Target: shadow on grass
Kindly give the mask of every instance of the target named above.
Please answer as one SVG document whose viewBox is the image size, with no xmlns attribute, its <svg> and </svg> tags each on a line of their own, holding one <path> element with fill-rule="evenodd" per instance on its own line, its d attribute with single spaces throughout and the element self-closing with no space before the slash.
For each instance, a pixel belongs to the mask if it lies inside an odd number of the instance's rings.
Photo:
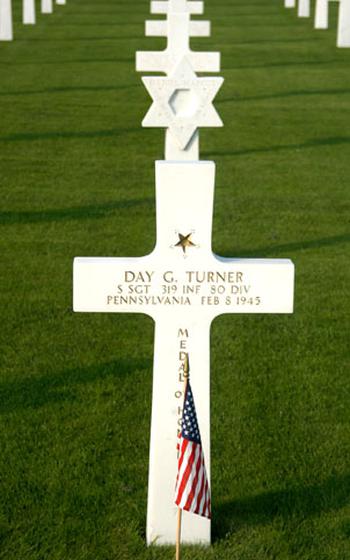
<svg viewBox="0 0 350 560">
<path fill-rule="evenodd" d="M 87 41 L 132 41 L 130 40 L 139 41 L 143 38 L 139 36 L 106 36 L 105 34 L 101 34 L 101 36 L 97 36 L 75 37 L 60 37 L 54 36 L 50 38 L 46 37 L 34 37 L 16 38 L 17 42 L 29 43 L 34 42 L 34 43 L 38 42 L 42 43 L 57 42 L 69 43 L 78 41 L 80 43 Z"/>
<path fill-rule="evenodd" d="M 68 93 L 79 91 L 85 92 L 110 91 L 114 92 L 120 90 L 135 88 L 139 87 L 139 84 L 124 84 L 126 85 L 104 86 L 88 86 L 66 87 L 57 87 L 44 89 L 34 90 L 7 91 L 0 91 L 0 96 L 17 96 L 37 94 Z"/>
<path fill-rule="evenodd" d="M 272 146 L 268 146 L 259 148 L 250 148 L 238 150 L 222 151 L 209 151 L 202 154 L 203 158 L 224 157 L 228 157 L 246 155 L 261 153 L 269 153 L 287 150 L 299 150 L 318 147 L 329 146 L 334 146 L 346 144 L 350 144 L 350 136 L 345 136 L 341 137 L 333 137 L 309 140 L 303 143 L 295 144 L 284 144 Z"/>
<path fill-rule="evenodd" d="M 243 527 L 250 526 L 264 525 L 270 523 L 275 519 L 287 522 L 294 519 L 304 519 L 348 506 L 350 498 L 350 475 L 331 477 L 321 484 L 310 486 L 302 486 L 285 490 L 264 493 L 245 498 L 224 502 L 213 507 L 213 540 L 218 541 L 237 531 Z"/>
<path fill-rule="evenodd" d="M 11 412 L 19 409 L 28 408 L 36 409 L 51 403 L 57 403 L 69 401 L 72 402 L 77 399 L 75 388 L 80 385 L 92 383 L 96 381 L 100 381 L 109 377 L 111 378 L 120 379 L 132 373 L 136 370 L 142 370 L 149 369 L 153 366 L 151 360 L 143 359 L 126 359 L 96 365 L 86 368 L 78 368 L 54 374 L 49 374 L 38 377 L 33 377 L 15 381 L 0 384 L 0 414 Z"/>
<path fill-rule="evenodd" d="M 258 2 L 249 2 L 249 5 L 245 2 L 240 3 L 235 1 L 234 4 L 229 2 L 221 2 L 215 3 L 216 9 L 218 6 L 225 7 L 231 7 L 235 14 L 236 15 L 237 10 L 241 8 L 245 8 L 249 10 L 248 14 L 252 13 L 250 12 L 251 7 L 257 8 L 261 8 L 263 11 L 263 15 L 267 12 L 266 8 L 266 4 L 262 1 Z M 280 10 L 274 6 L 270 4 L 268 14 L 274 13 L 280 15 Z M 256 15 L 255 9 L 253 14 Z"/>
<path fill-rule="evenodd" d="M 348 64 L 348 61 L 339 59 L 337 60 L 322 60 L 312 61 L 308 60 L 304 61 L 280 62 L 271 63 L 256 65 L 257 64 L 249 65 L 233 65 L 227 66 L 223 63 L 223 71 L 230 70 L 242 70 L 272 68 L 283 68 L 297 66 L 322 65 L 329 65 L 340 64 L 344 63 Z M 217 103 L 224 103 L 228 99 L 224 99 L 214 102 Z M 225 63 L 225 54 L 222 59 Z"/>
<path fill-rule="evenodd" d="M 234 41 L 230 42 L 230 46 L 233 45 L 246 45 L 265 44 L 269 45 L 272 43 L 277 44 L 302 43 L 306 43 L 304 42 L 310 43 L 319 42 L 323 40 L 319 37 L 307 38 L 299 38 L 290 38 L 282 39 L 284 38 L 270 39 L 266 39 L 244 40 Z"/>
<path fill-rule="evenodd" d="M 58 60 L 60 59 L 50 61 L 46 60 L 40 60 L 37 58 L 33 60 L 23 61 L 0 61 L 0 65 L 7 66 L 16 66 L 43 65 L 56 65 L 54 66 L 65 64 L 74 64 L 97 63 L 97 64 L 104 63 L 124 63 L 133 64 L 136 60 L 133 58 L 126 58 L 120 59 L 114 58 L 92 59 L 78 59 Z"/>
<path fill-rule="evenodd" d="M 129 133 L 142 132 L 142 127 L 129 127 L 127 128 L 119 128 L 108 130 L 86 131 L 70 131 L 66 132 L 62 131 L 42 132 L 34 133 L 16 133 L 11 135 L 0 137 L 0 142 L 10 142 L 33 141 L 44 140 L 67 139 L 79 139 L 102 138 L 114 138 Z"/>
<path fill-rule="evenodd" d="M 0 212 L 0 225 L 26 224 L 75 220 L 94 219 L 104 218 L 116 210 L 128 210 L 140 206 L 145 206 L 149 207 L 154 206 L 154 198 L 145 198 L 143 199 L 136 199 L 113 202 L 100 205 L 87 206 L 83 207 L 37 211 Z"/>
<path fill-rule="evenodd" d="M 331 247 L 335 245 L 339 245 L 350 242 L 350 233 L 337 236 L 306 241 L 296 242 L 272 246 L 262 248 L 248 249 L 249 250 L 241 249 L 237 250 L 237 251 L 241 257 L 256 257 L 257 255 L 264 257 L 275 254 L 285 253 L 313 249 L 319 249 L 325 247 Z M 232 258 L 232 249 L 229 251 L 220 251 L 220 256 L 224 257 Z"/>
<path fill-rule="evenodd" d="M 99 10 L 91 9 L 90 10 L 88 6 L 84 6 L 84 11 L 79 11 L 69 10 L 69 16 L 79 16 L 79 19 L 86 17 L 90 18 L 91 16 L 95 16 L 99 17 L 107 15 L 113 15 L 119 17 L 120 13 L 118 9 L 119 8 L 124 6 L 130 9 L 130 4 L 118 1 L 118 3 L 114 3 L 116 10 L 109 10 L 111 9 L 104 10 L 103 7 L 106 6 L 109 8 L 111 7 L 110 4 L 104 3 L 106 4 L 100 3 L 98 5 Z M 144 4 L 138 3 L 134 1 L 133 4 L 134 9 L 136 5 L 140 6 L 144 6 Z M 134 23 L 129 20 L 126 24 L 132 23 L 133 24 L 139 24 L 139 17 Z M 139 11 L 135 9 L 135 13 L 139 14 Z"/>
<path fill-rule="evenodd" d="M 121 28 L 125 27 L 125 22 L 115 21 L 100 21 L 96 19 L 93 21 L 70 21 L 66 23 L 66 27 L 72 28 L 77 27 L 92 28 L 107 27 L 111 28 L 114 27 Z M 140 39 L 143 38 L 143 32 L 142 25 L 139 21 L 132 23 L 128 24 L 128 26 L 132 26 L 137 27 L 140 32 Z M 290 23 L 290 27 L 292 27 L 294 23 Z"/>
<path fill-rule="evenodd" d="M 225 98 L 217 101 L 217 104 L 221 104 L 233 102 L 246 102 L 264 100 L 295 97 L 301 96 L 328 95 L 335 95 L 350 94 L 350 89 L 349 88 L 345 89 L 340 89 L 318 90 L 305 90 L 285 92 L 278 93 L 271 95 L 264 95 L 244 97 L 237 96 L 230 98 Z"/>
</svg>

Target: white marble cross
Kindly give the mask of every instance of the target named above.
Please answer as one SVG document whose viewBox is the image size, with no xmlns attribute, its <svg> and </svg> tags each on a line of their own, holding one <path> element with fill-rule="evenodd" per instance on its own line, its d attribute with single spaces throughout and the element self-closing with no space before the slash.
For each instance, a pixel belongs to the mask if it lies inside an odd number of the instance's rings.
<svg viewBox="0 0 350 560">
<path fill-rule="evenodd" d="M 147 524 L 147 543 L 160 545 L 175 543 L 177 508 L 174 501 L 175 482 L 177 471 L 177 442 L 182 412 L 185 358 L 188 353 L 191 366 L 191 384 L 195 399 L 208 477 L 210 481 L 210 327 L 214 318 L 222 314 L 293 313 L 294 267 L 290 260 L 248 259 L 228 259 L 215 255 L 211 248 L 212 219 L 215 182 L 215 163 L 210 161 L 198 161 L 198 126 L 222 126 L 221 121 L 211 103 L 222 82 L 221 78 L 200 78 L 196 76 L 191 54 L 180 51 L 173 66 L 168 68 L 166 77 L 150 77 L 143 80 L 153 99 L 153 105 L 145 118 L 144 125 L 167 127 L 166 161 L 156 161 L 157 239 L 155 249 L 150 255 L 134 258 L 89 258 L 79 257 L 74 260 L 74 312 L 145 313 L 155 320 L 155 336 Z M 183 511 L 182 542 L 210 544 L 210 520 Z M 176 24 L 169 12 L 168 19 Z"/>
<path fill-rule="evenodd" d="M 204 8 L 204 3 L 201 1 L 176 0 L 172 0 L 166 1 L 151 1 L 151 14 L 167 14 L 171 12 L 186 13 L 192 14 L 199 15 L 203 14 Z"/>
<path fill-rule="evenodd" d="M 53 13 L 53 0 L 41 0 L 41 12 L 44 14 L 49 14 Z"/>
<path fill-rule="evenodd" d="M 74 262 L 74 312 L 145 313 L 155 320 L 155 335 L 152 419 L 150 453 L 147 540 L 149 544 L 170 544 L 175 542 L 176 508 L 174 501 L 174 482 L 176 478 L 177 461 L 176 448 L 178 423 L 181 415 L 183 380 L 182 376 L 184 352 L 189 352 L 191 367 L 191 383 L 195 397 L 208 475 L 210 471 L 210 355 L 210 326 L 213 319 L 222 314 L 292 313 L 293 307 L 293 293 L 294 271 L 293 264 L 287 260 L 228 259 L 217 256 L 211 251 L 211 236 L 215 171 L 214 162 L 172 162 L 162 161 L 156 163 L 157 243 L 153 252 L 148 256 L 137 258 L 76 258 Z M 183 521 L 183 542 L 210 544 L 210 520 L 191 514 L 186 514 Z M 221 364 L 214 364 L 214 370 L 219 368 Z"/>
<path fill-rule="evenodd" d="M 284 0 L 284 6 L 287 8 L 292 8 L 296 7 L 296 0 Z"/>
<path fill-rule="evenodd" d="M 298 16 L 301 17 L 310 17 L 310 0 L 298 0 Z"/>
<path fill-rule="evenodd" d="M 338 25 L 337 46 L 341 48 L 350 48 L 350 0 L 340 0 L 339 12 L 338 17 Z"/>
<path fill-rule="evenodd" d="M 194 71 L 203 72 L 218 72 L 220 69 L 220 54 L 208 52 L 195 52 L 190 49 L 190 37 L 207 36 L 210 34 L 210 26 L 208 22 L 203 22 L 191 21 L 191 17 L 190 13 L 168 12 L 167 20 L 146 22 L 146 35 L 151 36 L 167 36 L 167 48 L 161 52 L 156 51 L 140 52 L 136 52 L 136 67 L 137 71 L 146 72 L 162 72 L 169 74 L 182 58 L 186 57 L 189 61 Z"/>
<path fill-rule="evenodd" d="M 34 25 L 36 22 L 35 4 L 35 0 L 23 0 L 22 4 L 22 8 L 23 24 Z"/>
<path fill-rule="evenodd" d="M 315 11 L 315 28 L 318 29 L 328 29 L 328 23 L 329 1 L 331 0 L 316 0 Z"/>
<path fill-rule="evenodd" d="M 338 19 L 337 47 L 350 48 L 350 0 L 316 0 L 315 15 L 315 29 L 328 29 L 329 9 L 329 1 L 335 1 L 339 2 Z"/>
<path fill-rule="evenodd" d="M 0 0 L 0 41 L 13 41 L 13 33 L 12 12 L 12 7 L 11 0 Z"/>
</svg>

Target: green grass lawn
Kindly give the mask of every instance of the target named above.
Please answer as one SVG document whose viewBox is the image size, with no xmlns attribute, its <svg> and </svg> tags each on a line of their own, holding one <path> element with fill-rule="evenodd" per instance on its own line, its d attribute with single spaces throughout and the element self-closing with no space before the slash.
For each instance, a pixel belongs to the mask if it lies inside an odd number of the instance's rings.
<svg viewBox="0 0 350 560">
<path fill-rule="evenodd" d="M 75 256 L 135 256 L 149 253 L 155 244 L 154 160 L 163 158 L 163 131 L 141 129 L 141 121 L 151 101 L 134 69 L 134 51 L 163 48 L 164 40 L 144 38 L 144 21 L 149 15 L 149 0 L 68 0 L 67 7 L 57 7 L 53 16 L 39 16 L 35 28 L 20 25 L 20 2 L 15 0 L 15 42 L 0 44 L 0 173 L 1 195 L 0 230 L 1 257 L 0 498 L 0 560 L 172 560 L 174 549 L 145 548 L 145 527 L 154 327 L 150 318 L 142 316 L 72 314 L 72 261 Z M 194 49 L 221 51 L 225 82 L 216 103 L 226 128 L 201 132 L 202 159 L 215 159 L 217 171 L 213 248 L 223 256 L 291 257 L 296 266 L 296 304 L 294 316 L 228 316 L 217 319 L 212 328 L 212 459 L 213 547 L 184 549 L 184 560 L 348 560 L 350 556 L 350 428 L 349 327 L 350 50 L 336 48 L 336 4 L 332 5 L 330 31 L 313 31 L 311 20 L 298 20 L 294 10 L 284 10 L 282 0 L 206 0 L 206 15 L 213 23 L 212 38 L 193 41 Z"/>
</svg>

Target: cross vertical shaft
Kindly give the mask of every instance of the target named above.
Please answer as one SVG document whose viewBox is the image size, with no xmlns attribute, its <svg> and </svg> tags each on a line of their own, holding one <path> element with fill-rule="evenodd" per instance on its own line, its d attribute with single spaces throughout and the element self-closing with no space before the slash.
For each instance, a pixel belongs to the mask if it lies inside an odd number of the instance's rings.
<svg viewBox="0 0 350 560">
<path fill-rule="evenodd" d="M 199 417 L 202 418 L 201 428 L 203 448 L 209 477 L 210 443 L 210 407 L 209 403 L 210 373 L 209 338 L 211 318 L 203 316 L 199 321 L 191 306 L 185 306 L 159 314 L 156 320 L 154 355 L 152 412 L 149 479 L 149 491 L 147 525 L 147 542 L 165 544 L 174 542 L 177 510 L 174 500 L 174 482 L 176 478 L 177 464 L 176 445 L 183 400 L 183 379 L 181 369 L 185 351 L 189 353 L 193 371 L 192 382 L 196 396 Z M 186 270 L 190 264 L 195 267 L 205 263 L 211 253 L 211 231 L 215 174 L 215 166 L 210 162 L 195 164 L 170 164 L 158 161 L 156 168 L 157 218 L 157 245 L 155 251 L 164 263 L 169 263 L 169 280 L 177 274 L 180 267 Z M 183 512 L 182 542 L 210 543 L 210 520 Z M 181 247 L 175 247 L 172 240 L 177 240 L 180 233 L 186 236 L 191 232 L 194 245 L 184 252 Z M 168 288 L 182 292 L 175 282 L 170 282 Z M 187 297 L 183 292 L 180 297 Z"/>
</svg>

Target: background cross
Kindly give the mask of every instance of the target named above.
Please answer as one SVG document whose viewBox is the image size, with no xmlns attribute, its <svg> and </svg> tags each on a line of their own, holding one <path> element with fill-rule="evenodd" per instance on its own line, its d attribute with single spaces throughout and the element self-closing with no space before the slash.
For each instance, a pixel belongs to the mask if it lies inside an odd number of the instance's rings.
<svg viewBox="0 0 350 560">
<path fill-rule="evenodd" d="M 218 72 L 220 69 L 220 53 L 211 52 L 195 52 L 190 49 L 190 37 L 203 36 L 208 36 L 210 33 L 210 26 L 209 22 L 191 22 L 189 13 L 168 13 L 167 20 L 163 21 L 150 21 L 146 22 L 146 35 L 153 36 L 167 36 L 167 47 L 163 52 L 153 51 L 148 51 L 144 52 L 140 51 L 136 53 L 136 67 L 137 71 L 146 72 L 163 72 L 168 75 L 181 58 L 187 57 L 194 71 L 203 72 Z"/>
</svg>

